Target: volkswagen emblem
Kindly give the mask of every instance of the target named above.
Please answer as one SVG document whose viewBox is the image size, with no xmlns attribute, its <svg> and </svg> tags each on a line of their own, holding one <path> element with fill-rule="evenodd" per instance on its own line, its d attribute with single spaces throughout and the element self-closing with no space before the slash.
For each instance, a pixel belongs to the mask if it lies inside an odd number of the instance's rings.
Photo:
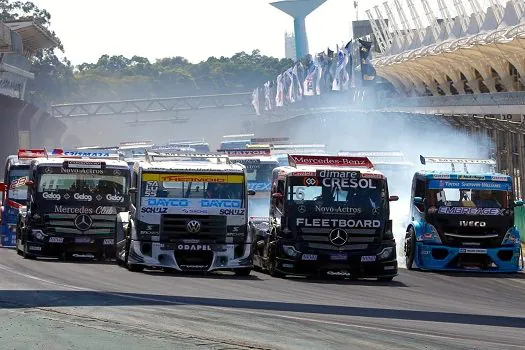
<svg viewBox="0 0 525 350">
<path fill-rule="evenodd" d="M 348 239 L 348 235 L 346 231 L 342 229 L 338 228 L 337 229 L 333 229 L 329 234 L 329 239 L 332 244 L 339 247 L 342 246 L 347 243 Z"/>
<path fill-rule="evenodd" d="M 83 214 L 76 216 L 74 223 L 76 228 L 81 231 L 86 231 L 92 227 L 93 222 L 90 216 Z"/>
<path fill-rule="evenodd" d="M 201 224 L 199 221 L 195 220 L 191 220 L 186 224 L 186 228 L 189 233 L 196 233 L 200 232 L 201 228 Z"/>
</svg>

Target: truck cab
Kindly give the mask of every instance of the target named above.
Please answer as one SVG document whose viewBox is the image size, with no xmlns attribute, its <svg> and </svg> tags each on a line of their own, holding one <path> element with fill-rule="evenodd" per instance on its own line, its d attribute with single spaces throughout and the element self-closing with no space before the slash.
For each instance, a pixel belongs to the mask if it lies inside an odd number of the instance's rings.
<svg viewBox="0 0 525 350">
<path fill-rule="evenodd" d="M 248 275 L 252 269 L 253 247 L 253 239 L 247 230 L 248 214 L 248 195 L 254 192 L 248 190 L 246 169 L 243 165 L 232 163 L 227 155 L 219 154 L 188 154 L 154 153 L 147 152 L 146 160 L 135 162 L 132 175 L 132 205 L 130 211 L 120 214 L 117 221 L 116 244 L 118 264 L 132 271 L 141 271 L 145 268 L 159 268 L 169 271 L 209 272 L 223 270 L 233 271 L 238 275 Z"/>
<path fill-rule="evenodd" d="M 435 157 L 421 157 L 421 164 L 433 163 L 452 164 L 452 171 L 442 170 L 426 170 L 416 172 L 413 178 L 410 212 L 411 221 L 406 229 L 405 248 L 407 269 L 492 272 L 516 272 L 522 269 L 523 265 L 521 254 L 520 233 L 514 224 L 514 207 L 523 205 L 523 201 L 514 201 L 513 182 L 510 176 L 492 171 L 469 172 L 467 166 L 482 165 L 495 167 L 496 161 L 489 159 L 478 159 Z M 454 164 L 463 164 L 464 171 L 456 171 Z"/>
<path fill-rule="evenodd" d="M 0 184 L 3 189 L 2 194 L 2 205 L 0 209 L 0 245 L 3 247 L 16 247 L 16 228 L 18 216 L 20 208 L 26 205 L 27 201 L 27 194 L 28 188 L 26 184 L 29 174 L 30 163 L 32 159 L 46 156 L 46 149 L 19 149 L 16 155 L 10 155 L 6 160 L 4 171 L 4 182 Z"/>
<path fill-rule="evenodd" d="M 396 244 L 392 230 L 392 222 L 390 218 L 390 202 L 397 200 L 398 196 L 389 196 L 386 176 L 374 169 L 372 163 L 365 157 L 347 157 L 320 155 L 295 155 L 289 154 L 289 165 L 273 169 L 269 229 L 266 234 L 258 230 L 256 250 L 254 257 L 254 265 L 274 276 L 297 275 L 354 278 L 377 278 L 381 280 L 392 280 L 397 274 Z"/>
<path fill-rule="evenodd" d="M 59 151 L 31 160 L 26 184 L 28 188 L 26 205 L 21 208 L 18 217 L 16 229 L 16 251 L 25 258 L 48 257 L 60 257 L 64 259 L 77 254 L 81 255 L 88 254 L 100 260 L 115 256 L 113 236 L 114 237 L 116 215 L 129 207 L 129 195 L 128 191 L 130 179 L 129 170 L 125 162 L 118 160 L 117 153 L 109 157 L 95 158 L 88 158 L 83 155 L 66 155 L 71 152 Z"/>
</svg>

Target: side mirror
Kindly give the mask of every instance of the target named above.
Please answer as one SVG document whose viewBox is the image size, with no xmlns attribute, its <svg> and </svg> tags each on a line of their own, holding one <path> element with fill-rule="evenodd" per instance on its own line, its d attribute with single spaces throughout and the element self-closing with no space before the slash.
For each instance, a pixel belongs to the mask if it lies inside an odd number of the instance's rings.
<svg viewBox="0 0 525 350">
<path fill-rule="evenodd" d="M 30 180 L 27 180 L 25 183 L 26 186 L 29 187 L 33 187 L 34 185 L 34 181 Z"/>
<path fill-rule="evenodd" d="M 524 205 L 524 201 L 522 200 L 517 200 L 514 202 L 514 206 L 517 207 L 519 207 Z"/>
<path fill-rule="evenodd" d="M 397 201 L 399 200 L 399 196 L 395 195 L 393 195 L 389 197 L 389 201 Z"/>
<path fill-rule="evenodd" d="M 283 194 L 278 192 L 272 194 L 272 198 L 277 199 L 281 199 L 283 198 Z"/>
<path fill-rule="evenodd" d="M 0 192 L 5 192 L 6 187 L 5 183 L 1 182 L 0 183 Z"/>
<path fill-rule="evenodd" d="M 256 194 L 256 191 L 252 189 L 248 190 L 247 194 L 250 196 L 252 196 Z"/>
<path fill-rule="evenodd" d="M 129 188 L 128 191 L 130 194 L 135 194 L 137 193 L 137 189 L 133 187 L 131 188 Z"/>
<path fill-rule="evenodd" d="M 424 203 L 423 199 L 420 197 L 414 197 L 413 202 L 416 205 L 423 205 Z"/>
</svg>

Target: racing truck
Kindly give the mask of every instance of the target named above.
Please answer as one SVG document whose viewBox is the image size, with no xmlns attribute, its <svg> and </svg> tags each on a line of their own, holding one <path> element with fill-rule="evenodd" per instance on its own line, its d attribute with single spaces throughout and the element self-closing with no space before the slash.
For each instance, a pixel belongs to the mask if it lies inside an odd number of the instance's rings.
<svg viewBox="0 0 525 350">
<path fill-rule="evenodd" d="M 122 142 L 119 144 L 118 151 L 124 158 L 132 158 L 136 156 L 143 156 L 146 150 L 150 150 L 155 144 L 151 141 L 135 141 L 131 142 Z"/>
<path fill-rule="evenodd" d="M 16 227 L 19 210 L 21 207 L 26 205 L 27 199 L 27 187 L 26 183 L 28 179 L 29 171 L 29 166 L 32 159 L 46 156 L 46 149 L 20 149 L 16 155 L 10 155 L 5 162 L 4 179 L 5 183 L 0 183 L 0 185 L 3 189 L 2 194 L 2 205 L 0 214 L 1 234 L 1 239 L 0 244 L 4 247 L 16 247 Z"/>
<path fill-rule="evenodd" d="M 389 210 L 390 202 L 398 200 L 398 196 L 389 196 L 387 178 L 380 172 L 374 169 L 370 160 L 365 157 L 346 157 L 338 156 L 289 154 L 289 166 L 279 167 L 273 170 L 269 228 L 269 232 L 257 231 L 254 267 L 267 272 L 273 276 L 281 277 L 293 275 L 352 278 L 377 278 L 383 281 L 391 281 L 397 274 L 396 244 L 393 233 Z"/>
<path fill-rule="evenodd" d="M 277 159 L 271 156 L 271 148 L 252 147 L 251 148 L 234 150 L 224 150 L 220 151 L 229 155 L 232 162 L 241 163 L 246 167 L 248 183 L 248 189 L 254 191 L 256 195 L 249 197 L 249 229 L 254 230 L 267 230 L 268 219 L 270 204 L 270 196 L 272 173 L 273 169 L 279 166 Z"/>
<path fill-rule="evenodd" d="M 132 271 L 141 271 L 145 268 L 161 268 L 165 271 L 206 272 L 225 270 L 233 271 L 237 275 L 244 276 L 249 275 L 253 266 L 253 239 L 247 230 L 248 206 L 248 196 L 255 193 L 247 189 L 247 177 L 246 168 L 241 164 L 230 163 L 229 157 L 223 154 L 187 154 L 155 153 L 147 152 L 146 160 L 136 162 L 133 168 L 132 179 L 132 206 L 130 211 L 118 214 L 116 236 L 117 263 Z"/>
<path fill-rule="evenodd" d="M 183 148 L 187 147 L 191 148 L 195 150 L 195 152 L 202 153 L 209 153 L 210 151 L 210 147 L 209 143 L 205 142 L 204 139 L 198 139 L 194 140 L 182 140 L 170 141 L 168 145 L 171 146 L 179 147 Z M 172 152 L 174 151 L 170 151 L 168 152 Z"/>
<path fill-rule="evenodd" d="M 251 138 L 255 135 L 253 134 L 236 134 L 234 135 L 224 135 L 223 138 L 224 139 L 220 144 L 220 148 L 221 150 L 232 149 L 243 149 L 247 147 L 247 145 L 251 144 Z"/>
<path fill-rule="evenodd" d="M 441 157 L 420 157 L 421 163 L 452 164 L 452 170 L 428 170 L 416 172 L 413 177 L 411 201 L 411 221 L 406 230 L 405 255 L 408 269 L 435 270 L 443 270 L 495 272 L 517 272 L 523 268 L 523 259 L 521 254 L 520 233 L 514 225 L 514 208 L 523 205 L 523 201 L 514 201 L 513 192 L 513 182 L 511 176 L 494 172 L 496 161 L 489 159 L 451 158 Z M 492 170 L 469 172 L 467 167 L 476 165 L 489 166 Z M 456 171 L 454 164 L 463 164 L 463 171 Z"/>
<path fill-rule="evenodd" d="M 26 185 L 28 189 L 27 202 L 25 206 L 20 208 L 16 230 L 16 247 L 18 254 L 25 258 L 46 257 L 59 257 L 63 259 L 77 255 L 90 255 L 99 260 L 115 257 L 114 242 L 115 221 L 117 213 L 129 208 L 129 194 L 130 172 L 126 163 L 119 160 L 117 153 L 107 157 L 93 157 L 87 158 L 83 155 L 69 155 L 65 152 L 56 151 L 31 161 Z"/>
</svg>

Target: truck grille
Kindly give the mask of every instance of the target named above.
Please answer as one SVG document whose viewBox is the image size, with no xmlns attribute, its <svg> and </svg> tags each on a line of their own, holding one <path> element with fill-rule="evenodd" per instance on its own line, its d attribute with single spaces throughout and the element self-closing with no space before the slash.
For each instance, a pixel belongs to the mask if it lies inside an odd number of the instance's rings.
<svg viewBox="0 0 525 350">
<path fill-rule="evenodd" d="M 45 214 L 43 218 L 43 223 L 36 225 L 43 230 L 46 234 L 67 235 L 72 234 L 77 235 L 81 234 L 90 235 L 113 235 L 115 231 L 116 219 L 116 215 L 89 215 L 92 221 L 91 227 L 85 231 L 80 231 L 75 225 L 75 220 L 78 215 L 76 214 L 62 214 L 55 213 L 51 214 Z"/>
<path fill-rule="evenodd" d="M 188 239 L 197 239 L 200 243 L 207 244 L 220 243 L 224 244 L 226 242 L 227 224 L 227 216 L 206 215 L 208 216 L 198 216 L 171 214 L 164 214 L 161 219 L 160 234 L 160 240 L 166 242 L 173 242 Z M 191 232 L 188 228 L 188 224 L 192 221 L 197 221 L 200 225 L 198 232 Z"/>
<path fill-rule="evenodd" d="M 329 237 L 330 233 L 333 229 L 331 228 L 304 228 L 297 228 L 299 235 L 299 239 L 305 242 L 308 248 L 335 251 L 353 251 L 370 249 L 372 245 L 376 245 L 380 243 L 380 236 L 377 229 L 345 229 L 348 235 L 348 239 L 345 245 L 337 246 L 332 244 Z"/>
<path fill-rule="evenodd" d="M 443 233 L 442 239 L 444 239 L 443 243 L 450 246 L 458 246 L 471 245 L 474 247 L 480 247 L 487 248 L 500 246 L 505 234 L 505 231 L 500 229 L 472 227 L 464 228 L 442 226 L 440 229 L 438 226 L 438 230 Z"/>
</svg>

